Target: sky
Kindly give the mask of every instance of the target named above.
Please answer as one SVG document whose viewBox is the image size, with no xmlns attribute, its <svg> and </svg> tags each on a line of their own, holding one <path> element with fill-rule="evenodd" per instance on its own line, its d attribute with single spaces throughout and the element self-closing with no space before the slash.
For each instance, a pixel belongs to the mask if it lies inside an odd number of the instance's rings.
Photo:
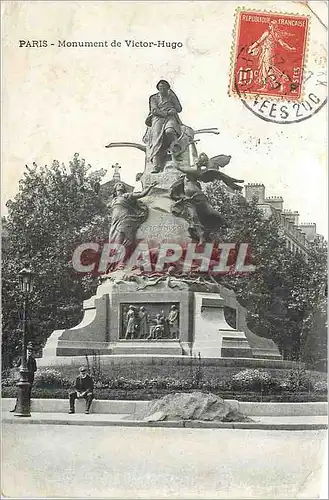
<svg viewBox="0 0 329 500">
<path fill-rule="evenodd" d="M 121 178 L 134 185 L 135 175 L 143 169 L 144 157 L 142 152 L 132 149 L 105 149 L 106 144 L 117 141 L 142 142 L 150 95 L 156 92 L 155 84 L 162 78 L 168 80 L 183 105 L 182 121 L 193 128 L 218 127 L 220 135 L 200 136 L 199 151 L 205 151 L 208 155 L 227 154 L 233 158 L 224 171 L 231 176 L 244 179 L 245 183 L 260 182 L 266 185 L 266 196 L 281 195 L 284 199 L 284 208 L 300 211 L 301 222 L 315 222 L 319 233 L 327 237 L 327 107 L 307 120 L 287 125 L 265 122 L 246 109 L 241 100 L 228 94 L 234 25 L 234 14 L 237 7 L 241 7 L 311 15 L 307 64 L 313 71 L 326 70 L 327 52 L 327 31 L 301 2 L 238 2 L 232 1 L 210 2 L 168 2 L 36 1 L 6 2 L 2 3 L 3 72 L 2 87 L 2 211 L 6 213 L 5 202 L 15 196 L 26 164 L 49 165 L 54 158 L 67 164 L 77 151 L 95 169 L 108 168 L 104 182 L 113 176 L 112 165 L 117 162 L 121 165 Z M 59 41 L 122 41 L 122 47 L 65 48 L 57 46 Z M 124 40 L 182 42 L 182 48 L 132 48 L 125 45 Z M 19 47 L 19 40 L 47 40 L 48 47 Z M 316 2 L 323 19 L 324 13 L 320 2 Z"/>
</svg>

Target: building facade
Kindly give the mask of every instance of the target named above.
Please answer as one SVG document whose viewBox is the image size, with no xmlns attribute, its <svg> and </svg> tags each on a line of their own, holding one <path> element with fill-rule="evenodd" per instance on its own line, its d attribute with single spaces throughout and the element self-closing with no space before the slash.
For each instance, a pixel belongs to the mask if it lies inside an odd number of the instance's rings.
<svg viewBox="0 0 329 500">
<path fill-rule="evenodd" d="M 316 223 L 300 223 L 299 219 L 300 215 L 298 211 L 284 209 L 284 199 L 280 196 L 266 197 L 265 189 L 265 185 L 260 183 L 250 183 L 245 186 L 245 197 L 247 201 L 257 200 L 257 205 L 267 219 L 273 215 L 279 222 L 282 236 L 284 237 L 287 247 L 294 253 L 302 253 L 306 258 L 310 251 L 310 244 L 317 239 L 323 240 L 323 236 L 319 235 L 316 231 Z"/>
</svg>

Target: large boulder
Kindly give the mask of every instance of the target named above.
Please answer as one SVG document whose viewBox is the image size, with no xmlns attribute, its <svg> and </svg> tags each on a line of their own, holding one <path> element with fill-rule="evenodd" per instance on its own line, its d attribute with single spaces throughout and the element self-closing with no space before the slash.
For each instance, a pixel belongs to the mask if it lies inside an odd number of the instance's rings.
<svg viewBox="0 0 329 500">
<path fill-rule="evenodd" d="M 146 408 L 133 417 L 145 421 L 176 420 L 197 420 L 210 421 L 233 422 L 253 422 L 250 418 L 238 411 L 218 396 L 210 393 L 195 392 L 189 393 L 180 393 L 170 394 L 158 400 L 151 401 Z"/>
</svg>

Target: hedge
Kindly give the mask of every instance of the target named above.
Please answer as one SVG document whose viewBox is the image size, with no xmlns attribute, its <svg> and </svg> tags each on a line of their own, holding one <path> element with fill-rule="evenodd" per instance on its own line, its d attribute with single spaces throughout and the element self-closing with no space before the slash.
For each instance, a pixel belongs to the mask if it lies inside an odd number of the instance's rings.
<svg viewBox="0 0 329 500">
<path fill-rule="evenodd" d="M 222 379 L 214 377 L 205 377 L 201 366 L 196 366 L 195 370 L 191 371 L 184 377 L 177 377 L 159 376 L 151 378 L 145 378 L 110 377 L 101 371 L 94 376 L 96 394 L 99 399 L 122 399 L 147 400 L 161 397 L 172 392 L 199 390 L 209 391 L 226 399 L 234 399 L 256 401 L 326 401 L 327 387 L 327 380 L 319 379 L 303 368 L 294 369 L 284 372 L 284 377 L 278 378 L 266 370 L 250 369 L 241 370 L 233 375 L 228 379 Z M 67 398 L 69 390 L 73 388 L 74 382 L 58 370 L 50 368 L 42 368 L 36 374 L 33 389 L 33 398 Z M 2 397 L 15 397 L 17 379 L 12 372 L 2 379 Z"/>
<path fill-rule="evenodd" d="M 311 392 L 286 392 L 279 394 L 262 394 L 259 392 L 249 392 L 212 391 L 212 393 L 218 395 L 224 399 L 235 399 L 240 401 L 259 402 L 324 402 L 328 400 L 326 394 Z M 167 389 L 136 389 L 132 390 L 122 389 L 96 389 L 95 394 L 96 399 L 101 400 L 132 400 L 136 401 L 143 400 L 151 400 L 160 398 L 174 391 Z M 62 389 L 33 388 L 32 393 L 32 399 L 68 399 L 68 390 Z M 17 391 L 16 387 L 2 387 L 2 397 L 8 398 L 12 398 L 16 397 Z M 181 393 L 190 391 L 182 389 Z M 181 392 L 176 389 L 175 392 Z"/>
</svg>

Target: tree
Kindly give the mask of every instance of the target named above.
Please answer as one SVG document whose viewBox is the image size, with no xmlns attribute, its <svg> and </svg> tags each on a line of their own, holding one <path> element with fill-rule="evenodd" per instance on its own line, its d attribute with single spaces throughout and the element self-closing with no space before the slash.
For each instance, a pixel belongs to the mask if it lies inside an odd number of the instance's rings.
<svg viewBox="0 0 329 500">
<path fill-rule="evenodd" d="M 107 240 L 110 217 L 107 207 L 96 189 L 105 171 L 90 172 L 90 166 L 76 154 L 67 168 L 56 161 L 49 167 L 27 167 L 14 200 L 8 203 L 8 216 L 3 222 L 5 244 L 3 246 L 3 333 L 2 344 L 3 366 L 9 366 L 20 350 L 21 331 L 20 326 L 21 297 L 18 288 L 18 273 L 27 260 L 35 272 L 36 281 L 29 308 L 31 323 L 29 338 L 34 344 L 42 346 L 54 329 L 69 328 L 77 324 L 81 316 L 81 303 L 94 294 L 98 283 L 98 277 L 79 274 L 72 268 L 71 259 L 75 248 L 82 243 L 91 242 L 102 243 Z M 240 195 L 230 197 L 217 181 L 206 189 L 211 205 L 222 213 L 227 225 L 212 231 L 209 235 L 212 241 L 250 244 L 252 262 L 256 267 L 253 273 L 242 276 L 231 274 L 215 278 L 225 286 L 233 288 L 239 301 L 248 310 L 248 326 L 258 335 L 274 339 L 286 358 L 302 358 L 312 366 L 320 358 L 326 358 L 326 300 L 324 293 L 326 282 L 326 244 L 319 242 L 314 243 L 308 261 L 300 254 L 294 254 L 287 249 L 279 224 L 275 217 L 265 218 L 255 201 L 249 203 Z"/>
<path fill-rule="evenodd" d="M 224 285 L 233 288 L 239 301 L 248 310 L 248 322 L 250 329 L 261 336 L 274 339 L 285 357 L 306 359 L 310 350 L 301 349 L 301 339 L 308 339 L 308 343 L 317 344 L 315 340 L 316 335 L 324 336 L 323 330 L 324 318 L 322 301 L 324 286 L 326 279 L 326 246 L 313 246 L 308 260 L 300 253 L 294 254 L 287 248 L 278 221 L 275 217 L 265 218 L 262 212 L 257 206 L 257 200 L 248 203 L 242 195 L 229 196 L 219 182 L 207 187 L 207 195 L 212 206 L 221 212 L 226 222 L 226 226 L 212 232 L 211 237 L 215 241 L 241 243 L 249 243 L 252 250 L 252 262 L 256 267 L 254 272 L 245 276 L 228 275 L 216 278 Z M 314 333 L 315 323 L 320 333 Z"/>
<path fill-rule="evenodd" d="M 302 357 L 309 365 L 326 370 L 327 364 L 327 268 L 327 243 L 316 239 L 312 245 L 312 251 L 308 263 L 308 272 L 307 277 L 308 285 L 306 299 L 306 312 L 303 323 L 301 343 L 301 351 Z"/>
<path fill-rule="evenodd" d="M 55 160 L 50 167 L 27 166 L 23 177 L 19 183 L 19 190 L 14 200 L 7 202 L 8 216 L 5 222 L 5 250 L 3 256 L 3 334 L 2 343 L 3 365 L 9 365 L 20 350 L 20 313 L 22 305 L 18 284 L 18 273 L 27 261 L 35 273 L 35 286 L 29 301 L 30 323 L 29 339 L 41 347 L 54 329 L 73 327 L 81 319 L 81 302 L 93 294 L 97 285 L 97 280 L 94 276 L 78 274 L 71 265 L 71 260 L 74 250 L 79 244 L 89 242 L 104 242 L 108 237 L 108 216 L 106 206 L 98 194 L 96 189 L 105 171 L 90 172 L 90 167 L 77 153 L 67 167 Z"/>
</svg>

